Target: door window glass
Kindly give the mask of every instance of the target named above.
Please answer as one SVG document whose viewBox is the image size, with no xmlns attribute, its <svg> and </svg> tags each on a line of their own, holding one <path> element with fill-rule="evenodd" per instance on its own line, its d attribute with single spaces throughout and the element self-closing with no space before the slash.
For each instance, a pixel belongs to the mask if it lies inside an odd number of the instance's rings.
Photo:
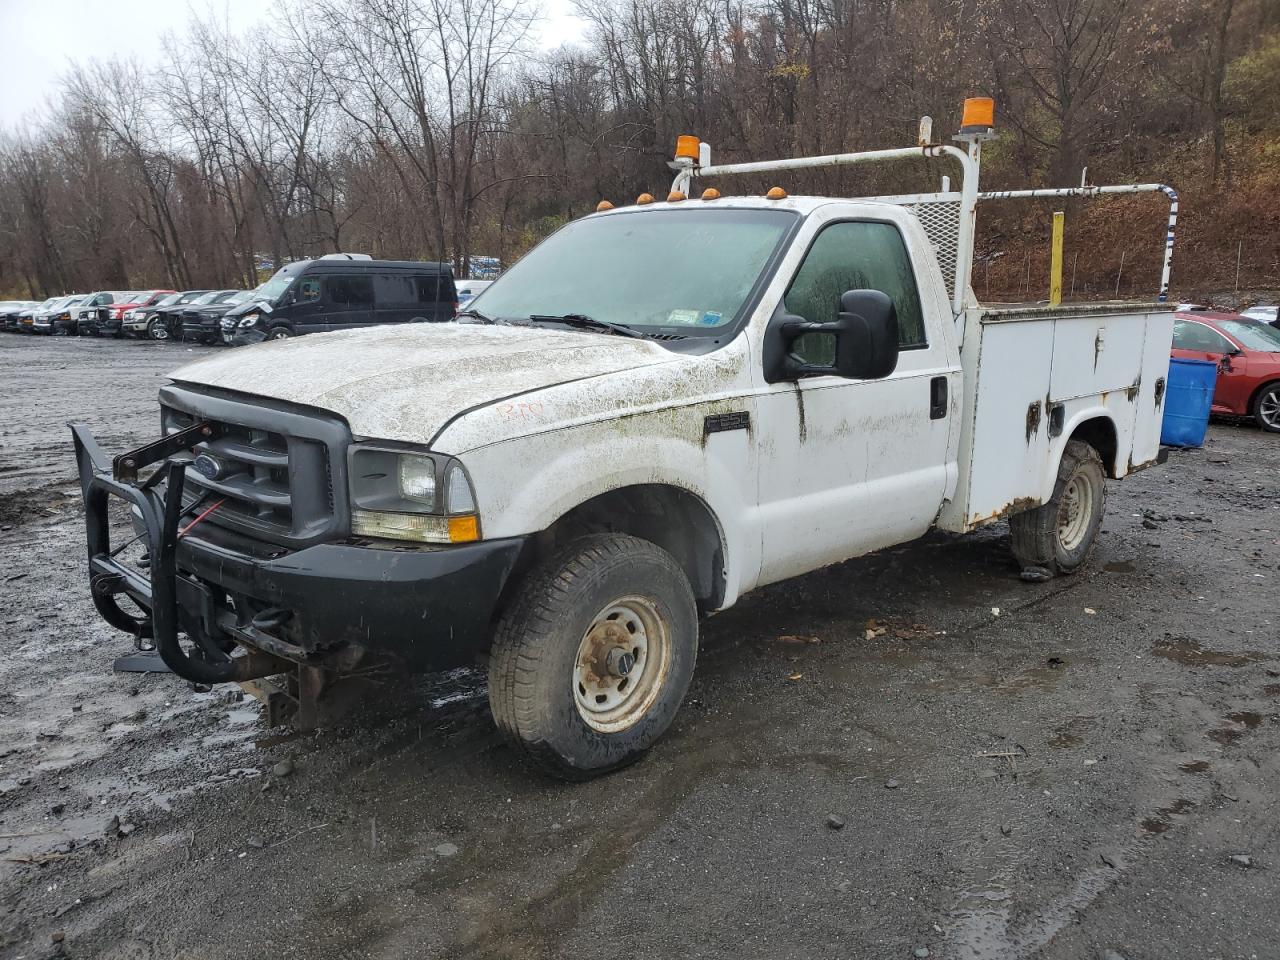
<svg viewBox="0 0 1280 960">
<path fill-rule="evenodd" d="M 1204 324 L 1182 320 L 1176 320 L 1174 325 L 1173 342 L 1175 348 L 1192 351 L 1225 354 L 1234 349 L 1224 337 Z"/>
<path fill-rule="evenodd" d="M 437 303 L 437 284 L 439 279 L 437 275 L 416 275 L 414 279 L 417 293 L 417 302 L 431 304 Z"/>
<path fill-rule="evenodd" d="M 320 296 L 320 282 L 318 278 L 304 278 L 298 282 L 296 300 L 301 303 L 314 302 L 319 300 Z"/>
<path fill-rule="evenodd" d="M 333 304 L 351 307 L 370 306 L 373 301 L 373 287 L 372 278 L 367 275 L 338 275 L 325 278 L 325 288 L 328 301 Z"/>
<path fill-rule="evenodd" d="M 839 316 L 841 295 L 850 290 L 872 289 L 885 293 L 895 304 L 901 349 L 923 348 L 927 346 L 922 305 L 908 253 L 898 229 L 891 224 L 871 222 L 843 222 L 827 226 L 817 237 L 796 274 L 784 298 L 784 307 L 788 312 L 812 322 L 834 322 Z M 794 354 L 807 363 L 829 365 L 834 362 L 835 339 L 833 334 L 811 333 L 798 338 L 793 345 Z"/>
<path fill-rule="evenodd" d="M 402 306 L 414 304 L 417 300 L 417 293 L 412 275 L 383 275 L 379 274 L 373 276 L 373 286 L 375 299 L 378 306 Z"/>
</svg>

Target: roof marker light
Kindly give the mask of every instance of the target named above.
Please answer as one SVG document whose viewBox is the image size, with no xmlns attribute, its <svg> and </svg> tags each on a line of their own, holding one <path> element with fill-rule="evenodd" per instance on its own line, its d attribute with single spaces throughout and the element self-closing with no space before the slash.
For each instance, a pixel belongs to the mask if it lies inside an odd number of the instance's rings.
<svg viewBox="0 0 1280 960">
<path fill-rule="evenodd" d="M 613 209 L 614 205 L 608 200 L 602 200 L 597 204 L 596 211 L 601 212 Z"/>
<path fill-rule="evenodd" d="M 639 195 L 636 200 L 636 205 L 645 205 L 652 204 L 654 201 L 652 194 L 646 192 Z"/>
<path fill-rule="evenodd" d="M 671 191 L 667 198 L 667 202 L 678 202 L 687 199 L 686 195 L 680 191 Z"/>
<path fill-rule="evenodd" d="M 777 200 L 786 199 L 788 195 L 784 189 L 778 186 L 774 186 L 769 189 L 766 194 L 766 198 L 773 200 Z"/>
<path fill-rule="evenodd" d="M 701 200 L 708 201 L 719 199 L 721 195 L 719 191 L 714 188 L 708 188 L 701 194 Z"/>
</svg>

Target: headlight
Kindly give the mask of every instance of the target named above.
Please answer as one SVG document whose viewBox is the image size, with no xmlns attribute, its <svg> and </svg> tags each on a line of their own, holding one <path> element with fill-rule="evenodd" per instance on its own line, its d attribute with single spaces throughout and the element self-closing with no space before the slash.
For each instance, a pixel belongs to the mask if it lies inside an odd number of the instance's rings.
<svg viewBox="0 0 1280 960">
<path fill-rule="evenodd" d="M 255 325 L 260 318 L 260 315 L 256 313 L 250 313 L 241 318 L 238 323 L 238 327 L 249 327 Z"/>
<path fill-rule="evenodd" d="M 463 543 L 481 539 L 473 487 L 461 463 L 444 455 L 357 445 L 352 448 L 349 460 L 352 509 L 352 532 L 362 535 L 438 543 Z"/>
</svg>

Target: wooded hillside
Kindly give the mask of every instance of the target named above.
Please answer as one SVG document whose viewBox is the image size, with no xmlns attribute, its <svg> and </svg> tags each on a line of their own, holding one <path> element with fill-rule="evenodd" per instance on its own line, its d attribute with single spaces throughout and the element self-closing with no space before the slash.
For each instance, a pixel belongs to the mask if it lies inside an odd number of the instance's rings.
<svg viewBox="0 0 1280 960">
<path fill-rule="evenodd" d="M 91 62 L 70 72 L 54 111 L 0 144 L 0 293 L 36 296 L 104 288 L 254 285 L 262 264 L 342 249 L 395 258 L 447 259 L 465 272 L 471 255 L 515 259 L 541 237 L 605 199 L 627 203 L 644 189 L 663 196 L 671 179 L 666 166 L 678 133 L 694 133 L 712 144 L 717 162 L 909 145 L 921 115 L 932 115 L 937 136 L 950 136 L 965 95 L 995 96 L 1000 137 L 985 150 L 983 189 L 1078 185 L 1084 165 L 1093 183 L 1168 182 L 1183 200 L 1174 270 L 1174 296 L 1222 295 L 1248 291 L 1280 288 L 1280 0 L 618 0 L 579 8 L 592 27 L 585 44 L 540 54 L 532 43 L 535 9 L 517 0 L 299 0 L 269 17 L 271 28 L 238 37 L 205 20 L 141 60 Z M 1168 205 L 1157 195 L 1069 204 L 1066 263 L 1077 297 L 1154 294 Z M 980 296 L 1040 298 L 1047 284 L 1049 203 L 984 207 L 974 284 Z M 795 173 L 782 183 L 792 193 L 893 193 L 935 189 L 948 165 Z M 770 182 L 722 183 L 725 192 L 762 192 Z"/>
</svg>

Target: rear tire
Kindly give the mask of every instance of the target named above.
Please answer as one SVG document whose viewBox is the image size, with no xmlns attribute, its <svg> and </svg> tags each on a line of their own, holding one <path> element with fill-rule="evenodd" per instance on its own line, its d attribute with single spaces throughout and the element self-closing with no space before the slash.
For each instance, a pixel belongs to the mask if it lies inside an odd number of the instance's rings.
<svg viewBox="0 0 1280 960">
<path fill-rule="evenodd" d="M 694 596 L 684 572 L 668 553 L 648 541 L 617 534 L 592 534 L 568 543 L 529 574 L 499 624 L 490 658 L 489 683 L 490 706 L 497 726 L 514 747 L 543 771 L 567 780 L 585 780 L 633 763 L 662 736 L 674 718 L 691 681 L 697 654 L 698 624 Z"/>
<path fill-rule="evenodd" d="M 1061 461 L 1052 498 L 1040 507 L 1010 517 L 1011 544 L 1014 555 L 1024 568 L 1043 568 L 1052 573 L 1073 573 L 1085 563 L 1094 546 L 1105 508 L 1106 488 L 1103 464 L 1096 450 L 1084 441 L 1068 441 Z"/>
<path fill-rule="evenodd" d="M 1280 432 L 1280 382 L 1265 385 L 1254 398 L 1252 413 L 1254 419 L 1263 430 L 1269 432 Z"/>
</svg>

